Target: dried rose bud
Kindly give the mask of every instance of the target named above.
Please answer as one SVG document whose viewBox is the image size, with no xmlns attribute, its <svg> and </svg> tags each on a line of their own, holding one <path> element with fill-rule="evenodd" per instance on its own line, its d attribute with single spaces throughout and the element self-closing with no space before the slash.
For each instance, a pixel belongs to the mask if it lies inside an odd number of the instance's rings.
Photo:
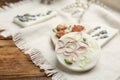
<svg viewBox="0 0 120 80">
<path fill-rule="evenodd" d="M 72 32 L 80 32 L 85 28 L 81 25 L 74 25 L 73 29 L 72 27 Z"/>
<path fill-rule="evenodd" d="M 60 38 L 64 35 L 68 33 L 69 32 L 65 32 L 64 30 L 59 31 L 56 35 L 59 39 Z"/>
<path fill-rule="evenodd" d="M 63 30 L 67 29 L 67 26 L 65 25 L 58 25 L 57 28 L 57 30 L 61 31 L 59 30 Z"/>
</svg>

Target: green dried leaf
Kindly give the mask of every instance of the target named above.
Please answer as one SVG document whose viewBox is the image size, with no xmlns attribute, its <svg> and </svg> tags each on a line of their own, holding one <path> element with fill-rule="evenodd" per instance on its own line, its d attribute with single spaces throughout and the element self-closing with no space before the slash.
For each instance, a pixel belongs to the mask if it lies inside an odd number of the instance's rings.
<svg viewBox="0 0 120 80">
<path fill-rule="evenodd" d="M 86 38 L 83 38 L 83 41 L 86 42 Z"/>
<path fill-rule="evenodd" d="M 57 28 L 53 29 L 53 32 L 57 33 L 59 31 L 56 29 Z"/>
<path fill-rule="evenodd" d="M 64 60 L 66 64 L 72 65 L 70 64 L 72 64 L 72 60 L 65 58 Z"/>
<path fill-rule="evenodd" d="M 68 28 L 70 31 L 72 26 L 71 27 L 71 24 Z"/>
</svg>

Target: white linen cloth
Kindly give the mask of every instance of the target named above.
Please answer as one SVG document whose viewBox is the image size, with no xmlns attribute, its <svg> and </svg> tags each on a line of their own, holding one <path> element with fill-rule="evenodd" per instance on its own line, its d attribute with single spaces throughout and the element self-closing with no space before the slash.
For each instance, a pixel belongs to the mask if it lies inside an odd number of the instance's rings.
<svg viewBox="0 0 120 80">
<path fill-rule="evenodd" d="M 64 11 L 59 11 L 59 12 L 58 16 L 55 17 L 50 20 L 40 24 L 26 28 L 22 29 L 16 25 L 12 23 L 13 17 L 17 15 L 19 13 L 24 13 L 29 11 L 29 10 L 43 6 L 45 5 L 42 5 L 38 4 L 37 0 L 33 0 L 35 1 L 24 1 L 17 5 L 19 6 L 15 7 L 14 7 L 11 9 L 1 12 L 0 15 L 1 20 L 0 21 L 0 26 L 4 26 L 1 28 L 4 28 L 8 31 L 3 32 L 2 35 L 7 36 L 12 34 L 15 42 L 18 47 L 27 54 L 29 54 L 33 62 L 37 66 L 45 70 L 45 71 L 48 76 L 53 75 L 52 78 L 52 80 L 119 80 L 120 74 L 120 49 L 119 50 L 120 44 L 120 36 L 119 32 L 116 37 L 113 39 L 105 46 L 102 48 L 101 57 L 96 67 L 90 71 L 88 72 L 82 73 L 69 71 L 60 65 L 57 61 L 56 56 L 54 51 L 54 47 L 51 41 L 50 37 L 51 29 L 56 25 L 60 23 L 67 23 L 72 22 L 77 23 L 77 19 L 75 22 L 75 18 L 66 15 L 66 14 L 70 15 L 68 13 L 64 13 Z M 104 8 L 100 6 L 95 4 L 91 4 L 90 6 L 84 14 L 81 19 L 81 24 L 88 23 L 86 24 L 93 25 L 99 25 L 108 26 L 116 28 L 120 30 L 120 23 L 119 16 L 114 15 L 111 11 L 109 11 Z M 51 8 L 60 10 L 62 4 L 62 7 L 71 3 L 67 3 L 68 1 L 74 2 L 74 0 L 62 0 L 58 3 L 53 3 L 55 4 L 48 7 L 52 7 Z M 15 6 L 17 4 L 13 5 Z M 25 3 L 27 4 L 22 4 Z"/>
</svg>

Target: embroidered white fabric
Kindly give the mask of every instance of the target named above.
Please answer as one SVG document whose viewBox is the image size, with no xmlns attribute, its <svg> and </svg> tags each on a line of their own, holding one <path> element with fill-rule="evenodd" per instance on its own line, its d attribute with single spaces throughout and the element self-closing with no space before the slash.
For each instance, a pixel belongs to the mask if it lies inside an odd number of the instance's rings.
<svg viewBox="0 0 120 80">
<path fill-rule="evenodd" d="M 113 39 L 105 46 L 102 48 L 101 57 L 96 67 L 90 71 L 85 73 L 78 73 L 70 71 L 61 66 L 57 61 L 56 56 L 54 51 L 54 47 L 51 41 L 50 36 L 51 29 L 56 25 L 60 23 L 68 23 L 68 22 L 93 24 L 98 25 L 108 26 L 116 28 L 120 30 L 120 23 L 119 16 L 115 15 L 113 11 L 108 10 L 103 7 L 93 3 L 89 2 L 83 2 L 82 4 L 83 6 L 77 8 L 78 9 L 80 13 L 77 15 L 76 16 L 79 18 L 75 18 L 75 16 L 70 16 L 76 11 L 76 5 L 72 3 L 76 2 L 73 0 L 59 0 L 54 3 L 51 5 L 46 5 L 40 4 L 38 1 L 40 0 L 25 0 L 15 4 L 9 4 L 9 7 L 4 7 L 4 9 L 0 9 L 1 10 L 0 17 L 0 26 L 3 26 L 0 28 L 4 28 L 7 30 L 1 34 L 5 36 L 12 35 L 13 35 L 13 39 L 18 47 L 24 52 L 27 54 L 29 54 L 32 60 L 35 65 L 40 67 L 40 68 L 45 70 L 45 73 L 49 76 L 53 75 L 52 76 L 52 80 L 116 80 L 119 78 L 120 74 L 120 63 L 119 58 L 120 60 L 120 53 L 119 55 L 120 49 L 119 50 L 120 44 L 120 36 L 119 32 L 118 35 Z M 50 20 L 43 23 L 38 24 L 27 28 L 21 28 L 13 23 L 12 22 L 14 17 L 19 13 L 25 13 L 35 8 L 41 7 L 42 6 L 46 6 L 58 11 L 58 15 Z M 64 6 L 69 5 L 72 4 L 72 9 L 70 5 L 66 7 Z"/>
</svg>

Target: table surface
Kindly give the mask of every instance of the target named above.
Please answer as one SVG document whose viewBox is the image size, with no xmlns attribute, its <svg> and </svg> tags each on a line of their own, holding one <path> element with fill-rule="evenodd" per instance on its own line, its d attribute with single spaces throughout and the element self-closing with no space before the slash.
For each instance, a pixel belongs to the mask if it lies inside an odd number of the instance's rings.
<svg viewBox="0 0 120 80">
<path fill-rule="evenodd" d="M 27 55 L 26 55 L 17 48 L 12 40 L 12 37 L 11 36 L 6 38 L 4 38 L 4 37 L 0 35 L 0 80 L 51 80 L 51 77 L 47 77 L 45 73 L 44 74 L 44 70 L 40 70 L 40 68 L 35 66 L 32 62 L 29 56 Z M 1 7 L 5 5 L 7 3 L 5 2 L 10 3 L 12 2 L 13 3 L 20 1 L 21 0 L 0 0 L 0 5 Z M 1 28 L 0 31 L 1 32 L 2 32 Z"/>
</svg>

